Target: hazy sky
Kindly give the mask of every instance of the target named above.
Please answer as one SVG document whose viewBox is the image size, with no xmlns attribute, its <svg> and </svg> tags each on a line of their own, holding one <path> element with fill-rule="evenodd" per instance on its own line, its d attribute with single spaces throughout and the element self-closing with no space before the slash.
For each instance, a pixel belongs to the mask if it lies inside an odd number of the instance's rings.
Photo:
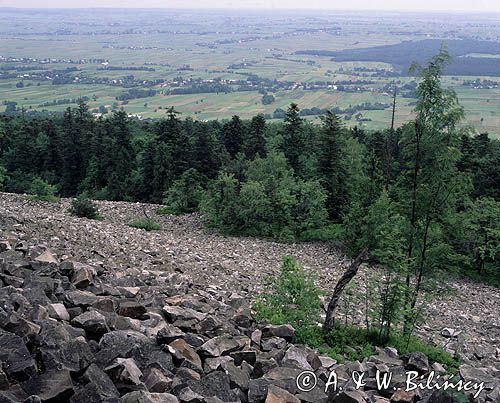
<svg viewBox="0 0 500 403">
<path fill-rule="evenodd" d="M 132 7 L 145 8 L 149 7 L 158 8 L 254 8 L 277 9 L 351 9 L 404 10 L 435 10 L 458 11 L 466 10 L 495 11 L 500 11 L 500 0 L 347 0 L 223 0 L 101 0 L 0 0 L 0 7 L 32 7 L 36 8 L 61 7 Z"/>
</svg>

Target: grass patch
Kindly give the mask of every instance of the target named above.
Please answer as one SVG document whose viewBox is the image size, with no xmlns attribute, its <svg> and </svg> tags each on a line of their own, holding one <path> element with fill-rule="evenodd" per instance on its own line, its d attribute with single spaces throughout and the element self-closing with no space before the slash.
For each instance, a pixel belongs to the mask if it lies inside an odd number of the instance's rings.
<svg viewBox="0 0 500 403">
<path fill-rule="evenodd" d="M 40 201 L 44 202 L 57 203 L 60 199 L 59 197 L 52 195 L 33 195 L 28 198 L 32 201 Z"/>
<path fill-rule="evenodd" d="M 155 213 L 158 215 L 166 216 L 167 215 L 176 215 L 173 209 L 168 206 L 163 206 L 165 207 L 161 207 L 156 210 Z"/>
<path fill-rule="evenodd" d="M 129 223 L 130 227 L 142 229 L 148 231 L 156 231 L 161 229 L 161 228 L 160 224 L 153 220 L 152 218 L 147 217 L 145 218 L 141 218 L 135 219 Z"/>
</svg>

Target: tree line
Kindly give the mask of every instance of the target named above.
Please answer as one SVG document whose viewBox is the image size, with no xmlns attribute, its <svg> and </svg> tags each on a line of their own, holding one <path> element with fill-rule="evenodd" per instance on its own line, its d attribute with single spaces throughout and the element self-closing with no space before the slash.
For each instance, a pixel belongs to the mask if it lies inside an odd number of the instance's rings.
<svg viewBox="0 0 500 403">
<path fill-rule="evenodd" d="M 261 114 L 245 122 L 237 116 L 226 122 L 184 119 L 171 107 L 165 119 L 144 122 L 130 119 L 124 111 L 116 111 L 107 118 L 93 118 L 84 101 L 76 108 L 68 108 L 61 117 L 0 116 L 0 186 L 7 192 L 29 192 L 42 181 L 55 189 L 60 196 L 72 197 L 85 193 L 96 199 L 139 201 L 165 204 L 164 211 L 176 214 L 205 211 L 208 224 L 227 234 L 271 237 L 285 241 L 337 239 L 341 241 L 346 252 L 355 255 L 367 248 L 369 260 L 388 270 L 385 279 L 386 317 L 380 322 L 387 324 L 396 312 L 403 312 L 405 326 L 411 326 L 418 299 L 431 274 L 442 269 L 498 278 L 500 225 L 500 141 L 462 127 L 463 111 L 454 92 L 443 88 L 439 79 L 448 58 L 443 51 L 420 70 L 415 120 L 397 129 L 374 131 L 346 128 L 339 117 L 331 111 L 326 112 L 319 126 L 302 119 L 299 107 L 294 103 L 286 110 L 283 123 L 268 123 Z"/>
</svg>

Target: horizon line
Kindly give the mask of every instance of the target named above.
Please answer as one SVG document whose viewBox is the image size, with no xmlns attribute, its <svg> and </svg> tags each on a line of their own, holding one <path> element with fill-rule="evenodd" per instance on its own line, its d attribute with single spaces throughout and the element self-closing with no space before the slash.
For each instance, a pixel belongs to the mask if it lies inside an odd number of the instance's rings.
<svg viewBox="0 0 500 403">
<path fill-rule="evenodd" d="M 267 8 L 259 7 L 241 7 L 237 8 L 233 7 L 136 7 L 132 6 L 124 7 L 102 6 L 84 7 L 36 7 L 0 6 L 0 10 L 107 10 L 164 10 L 187 11 L 255 11 L 277 12 L 281 11 L 306 12 L 323 12 L 327 11 L 338 12 L 385 12 L 408 13 L 479 13 L 483 14 L 490 13 L 496 13 L 500 14 L 500 10 L 468 9 L 456 9 L 452 10 L 446 9 L 438 9 L 434 10 L 424 9 L 389 9 L 365 8 L 361 9 L 335 8 L 296 8 L 274 7 Z"/>
</svg>

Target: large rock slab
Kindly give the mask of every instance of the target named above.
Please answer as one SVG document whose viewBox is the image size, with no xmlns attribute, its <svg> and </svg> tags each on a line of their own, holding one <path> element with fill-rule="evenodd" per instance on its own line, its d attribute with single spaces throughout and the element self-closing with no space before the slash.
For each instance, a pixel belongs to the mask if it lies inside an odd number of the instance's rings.
<svg viewBox="0 0 500 403">
<path fill-rule="evenodd" d="M 18 381 L 23 381 L 29 379 L 37 374 L 37 367 L 35 362 L 23 341 L 19 336 L 0 330 L 0 362 L 3 362 L 3 369 L 7 374 L 10 377 Z"/>
</svg>

